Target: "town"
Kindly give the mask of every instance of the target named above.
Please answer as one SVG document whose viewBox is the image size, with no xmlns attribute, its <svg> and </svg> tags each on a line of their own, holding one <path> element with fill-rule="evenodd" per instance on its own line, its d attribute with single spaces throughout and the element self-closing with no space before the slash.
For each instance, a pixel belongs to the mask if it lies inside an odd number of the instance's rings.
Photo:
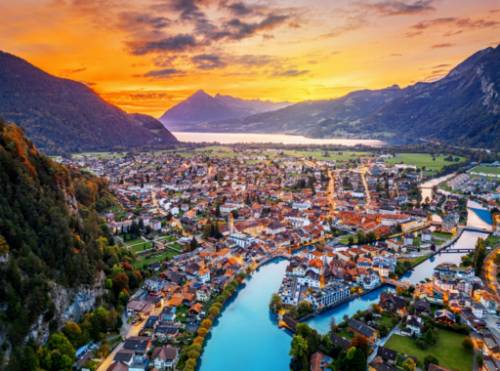
<svg viewBox="0 0 500 371">
<path fill-rule="evenodd" d="M 488 371 L 500 367 L 500 319 L 497 315 L 498 300 L 495 247 L 498 243 L 499 221 L 498 207 L 500 180 L 494 175 L 499 167 L 481 165 L 443 176 L 438 184 L 428 187 L 425 182 L 439 175 L 445 165 L 459 163 L 464 159 L 446 155 L 413 154 L 427 159 L 428 166 L 417 166 L 400 154 L 323 150 L 252 149 L 241 146 L 204 146 L 191 151 L 176 150 L 152 152 L 77 155 L 59 161 L 106 177 L 120 204 L 104 214 L 116 241 L 136 255 L 134 266 L 148 273 L 141 287 L 133 293 L 128 293 L 121 341 L 100 363 L 98 370 L 196 369 L 205 351 L 207 336 L 230 299 L 257 270 L 274 262 L 286 262 L 286 269 L 277 289 L 267 299 L 276 319 L 274 326 L 293 335 L 292 362 L 306 363 L 314 370 L 322 370 L 351 347 L 354 340 L 362 336 L 367 342 L 366 361 L 375 370 L 389 370 L 406 364 L 435 369 L 460 369 L 454 362 L 425 352 L 438 336 L 458 337 L 469 348 L 454 350 L 464 354 L 464 370 L 471 369 L 474 350 L 476 363 Z M 329 333 L 337 351 L 329 355 L 309 346 L 307 361 L 297 360 L 294 351 L 295 339 L 304 335 L 304 323 L 319 333 Z M 330 319 L 315 327 L 313 320 L 370 295 L 376 295 L 374 303 L 337 321 Z M 84 348 L 79 355 L 78 365 L 84 369 L 94 357 L 91 348 Z M 492 176 L 473 170 L 479 167 L 491 172 Z M 404 354 L 414 346 L 416 354 Z M 427 265 L 425 276 L 419 271 Z"/>
</svg>

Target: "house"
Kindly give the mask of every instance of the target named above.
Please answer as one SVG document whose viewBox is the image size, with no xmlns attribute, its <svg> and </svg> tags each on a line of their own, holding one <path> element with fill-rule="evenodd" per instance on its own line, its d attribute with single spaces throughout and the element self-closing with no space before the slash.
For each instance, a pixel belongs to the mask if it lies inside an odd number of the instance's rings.
<svg viewBox="0 0 500 371">
<path fill-rule="evenodd" d="M 500 369 L 500 361 L 493 358 L 487 357 L 485 359 L 484 357 L 483 365 L 481 369 L 481 371 L 496 371 Z"/>
<path fill-rule="evenodd" d="M 134 355 L 134 351 L 130 350 L 127 350 L 123 349 L 116 353 L 113 359 L 113 361 L 118 363 L 122 363 L 128 366 L 130 366 L 133 362 Z"/>
<path fill-rule="evenodd" d="M 484 356 L 494 357 L 497 358 L 500 354 L 500 346 L 497 342 L 493 336 L 485 336 L 483 339 L 483 345 L 482 352 Z"/>
<path fill-rule="evenodd" d="M 145 355 L 148 351 L 151 345 L 151 341 L 149 337 L 137 336 L 133 336 L 126 339 L 123 346 L 124 349 L 127 350 L 133 351 L 135 355 Z"/>
<path fill-rule="evenodd" d="M 406 328 L 408 331 L 412 336 L 420 336 L 421 334 L 421 329 L 423 324 L 421 318 L 413 315 L 409 315 L 407 318 L 406 323 Z"/>
<path fill-rule="evenodd" d="M 391 349 L 381 346 L 379 346 L 377 350 L 377 356 L 382 358 L 384 362 L 384 363 L 393 365 L 396 363 L 397 357 L 397 352 Z"/>
<path fill-rule="evenodd" d="M 358 320 L 354 319 L 350 319 L 348 323 L 349 329 L 354 333 L 362 336 L 366 338 L 369 342 L 374 343 L 378 337 L 378 332 L 377 330 Z"/>
<path fill-rule="evenodd" d="M 432 313 L 432 311 L 430 303 L 428 301 L 420 299 L 419 299 L 415 301 L 414 305 L 415 309 L 415 313 L 416 313 L 419 315 L 423 314 L 427 314 L 428 315 Z"/>
<path fill-rule="evenodd" d="M 126 364 L 122 362 L 113 362 L 107 369 L 107 371 L 129 371 L 129 365 Z"/>
<path fill-rule="evenodd" d="M 455 323 L 455 315 L 451 312 L 445 309 L 440 309 L 442 310 L 437 310 L 435 313 L 434 318 L 438 321 L 446 323 L 451 324 Z"/>
<path fill-rule="evenodd" d="M 388 312 L 393 313 L 397 313 L 402 317 L 406 312 L 406 308 L 408 304 L 406 300 L 401 297 L 387 292 L 383 292 L 380 297 L 379 305 L 383 309 Z"/>
<path fill-rule="evenodd" d="M 320 352 L 316 352 L 311 355 L 310 364 L 310 370 L 313 371 L 321 371 L 330 370 L 329 366 L 332 364 L 333 360 L 332 358 Z"/>
<path fill-rule="evenodd" d="M 332 332 L 331 335 L 332 344 L 336 347 L 345 350 L 347 350 L 351 345 L 350 341 Z"/>
<path fill-rule="evenodd" d="M 179 358 L 179 353 L 176 347 L 168 345 L 164 346 L 155 348 L 152 354 L 151 359 L 155 368 L 158 370 L 174 370 Z"/>
<path fill-rule="evenodd" d="M 483 318 L 485 311 L 485 309 L 483 305 L 476 303 L 472 306 L 472 313 L 476 318 L 481 319 Z"/>
</svg>

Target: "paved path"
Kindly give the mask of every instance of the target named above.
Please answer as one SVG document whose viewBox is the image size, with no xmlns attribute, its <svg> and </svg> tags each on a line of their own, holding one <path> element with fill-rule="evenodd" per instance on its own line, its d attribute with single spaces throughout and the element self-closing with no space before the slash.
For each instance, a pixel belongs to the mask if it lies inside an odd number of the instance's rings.
<svg viewBox="0 0 500 371">
<path fill-rule="evenodd" d="M 399 322 L 387 335 L 387 336 L 381 339 L 376 342 L 374 350 L 369 356 L 367 360 L 368 364 L 373 361 L 377 354 L 378 349 L 380 346 L 384 346 L 387 341 L 389 340 L 392 335 L 399 331 Z"/>
</svg>

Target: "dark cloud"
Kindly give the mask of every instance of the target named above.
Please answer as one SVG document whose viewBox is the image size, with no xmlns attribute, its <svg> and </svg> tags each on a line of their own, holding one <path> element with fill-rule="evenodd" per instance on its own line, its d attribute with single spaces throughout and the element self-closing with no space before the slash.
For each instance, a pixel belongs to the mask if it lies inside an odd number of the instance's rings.
<svg viewBox="0 0 500 371">
<path fill-rule="evenodd" d="M 134 30 L 146 28 L 153 30 L 160 30 L 170 25 L 171 21 L 167 18 L 162 16 L 154 16 L 146 13 L 134 12 L 123 12 L 118 15 L 119 20 L 117 25 L 123 29 L 132 31 Z"/>
<path fill-rule="evenodd" d="M 361 3 L 360 6 L 364 9 L 375 12 L 378 14 L 386 16 L 413 15 L 427 13 L 435 10 L 433 4 L 436 0 L 422 0 L 412 1 L 390 0 L 373 3 Z"/>
<path fill-rule="evenodd" d="M 275 77 L 295 77 L 304 75 L 308 73 L 310 71 L 306 70 L 288 69 L 289 70 L 280 71 L 276 71 L 271 74 Z"/>
<path fill-rule="evenodd" d="M 179 52 L 188 50 L 193 48 L 197 46 L 197 42 L 195 38 L 191 35 L 187 34 L 180 34 L 168 37 L 153 41 L 145 41 L 129 42 L 128 45 L 134 55 L 141 55 L 146 54 L 152 52 Z"/>
<path fill-rule="evenodd" d="M 223 61 L 220 56 L 219 56 L 215 54 L 201 54 L 199 55 L 193 56 L 191 59 L 193 63 L 198 67 L 196 68 L 207 70 L 213 69 L 222 68 L 226 66 L 226 62 Z"/>
<path fill-rule="evenodd" d="M 269 14 L 259 22 L 245 22 L 237 18 L 234 18 L 228 21 L 223 27 L 223 31 L 217 33 L 212 35 L 219 39 L 240 40 L 254 35 L 260 31 L 268 31 L 282 24 L 289 19 L 289 15 Z"/>
<path fill-rule="evenodd" d="M 85 67 L 79 67 L 81 68 L 67 69 L 63 70 L 63 74 L 75 74 L 86 71 L 88 69 Z"/>
<path fill-rule="evenodd" d="M 153 58 L 154 64 L 158 67 L 171 67 L 173 66 L 175 61 L 179 58 L 177 54 L 170 54 L 164 55 L 162 54 L 157 56 Z"/>
<path fill-rule="evenodd" d="M 141 13 L 123 13 L 121 21 L 123 25 L 131 24 L 131 40 L 127 44 L 132 53 L 138 55 L 163 52 L 182 52 L 196 49 L 202 51 L 216 42 L 231 41 L 237 41 L 254 36 L 264 31 L 267 38 L 273 37 L 270 31 L 288 22 L 290 27 L 299 27 L 298 21 L 294 18 L 293 11 L 263 6 L 248 5 L 242 1 L 216 0 L 168 0 L 160 5 L 155 5 L 156 13 L 168 12 L 169 19 L 159 16 L 147 16 Z M 208 5 L 217 5 L 229 10 L 230 17 L 209 17 Z M 176 35 L 171 34 L 173 27 L 181 24 L 184 33 Z M 141 26 L 152 31 L 149 33 L 139 33 Z"/>
<path fill-rule="evenodd" d="M 163 69 L 153 70 L 148 72 L 143 75 L 144 77 L 159 78 L 163 78 L 170 77 L 183 74 L 183 73 L 184 72 L 174 68 L 167 68 Z"/>
<path fill-rule="evenodd" d="M 278 63 L 278 60 L 274 57 L 267 55 L 221 55 L 213 53 L 210 54 L 207 53 L 203 54 L 199 54 L 191 57 L 191 61 L 195 64 L 197 68 L 207 70 L 221 68 L 223 68 L 229 65 L 239 65 L 248 68 L 259 67 Z"/>
<path fill-rule="evenodd" d="M 439 44 L 435 44 L 430 47 L 434 49 L 444 48 L 448 48 L 454 46 L 454 44 L 450 43 L 437 43 Z"/>
<path fill-rule="evenodd" d="M 441 64 L 439 64 L 432 67 L 432 68 L 437 69 L 441 69 L 451 67 L 451 64 L 445 63 Z"/>
<path fill-rule="evenodd" d="M 242 2 L 236 2 L 228 4 L 224 6 L 231 11 L 234 15 L 240 16 L 244 16 L 249 15 L 254 13 L 255 7 L 249 6 Z"/>
</svg>

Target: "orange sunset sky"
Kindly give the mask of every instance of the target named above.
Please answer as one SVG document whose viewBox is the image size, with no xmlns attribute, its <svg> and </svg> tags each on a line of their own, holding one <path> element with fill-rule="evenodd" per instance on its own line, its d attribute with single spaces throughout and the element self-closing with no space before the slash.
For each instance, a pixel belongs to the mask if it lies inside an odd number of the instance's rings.
<svg viewBox="0 0 500 371">
<path fill-rule="evenodd" d="M 52 74 L 84 82 L 105 98 L 129 112 L 142 112 L 157 116 L 198 89 L 246 98 L 258 98 L 276 101 L 296 101 L 331 98 L 362 88 L 380 88 L 395 84 L 405 86 L 417 81 L 431 81 L 443 76 L 456 64 L 476 51 L 500 43 L 500 2 L 496 0 L 398 0 L 321 1 L 289 0 L 253 1 L 221 0 L 73 0 L 0 0 L 0 49 L 18 55 Z"/>
</svg>

